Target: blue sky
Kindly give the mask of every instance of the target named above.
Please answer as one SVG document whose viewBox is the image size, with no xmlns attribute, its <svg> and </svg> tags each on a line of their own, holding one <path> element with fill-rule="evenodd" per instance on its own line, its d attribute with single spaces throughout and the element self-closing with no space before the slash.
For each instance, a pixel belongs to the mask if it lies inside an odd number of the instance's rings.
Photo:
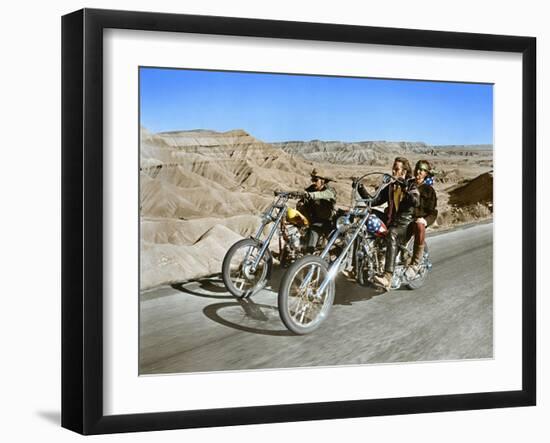
<svg viewBox="0 0 550 443">
<path fill-rule="evenodd" d="M 382 140 L 393 141 L 422 141 L 433 145 L 456 144 L 492 144 L 493 134 L 493 85 L 477 84 L 297 75 L 228 72 L 151 68 L 140 68 L 140 101 L 141 125 L 153 132 L 178 130 L 205 129 L 220 131 L 243 129 L 258 139 L 268 142 L 317 139 L 321 140 L 356 141 Z"/>
</svg>

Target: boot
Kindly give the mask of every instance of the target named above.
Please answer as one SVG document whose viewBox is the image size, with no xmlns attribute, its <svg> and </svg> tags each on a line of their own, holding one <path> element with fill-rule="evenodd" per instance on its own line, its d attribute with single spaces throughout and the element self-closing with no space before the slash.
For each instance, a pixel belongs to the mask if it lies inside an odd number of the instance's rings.
<svg viewBox="0 0 550 443">
<path fill-rule="evenodd" d="M 391 286 L 391 284 L 393 273 L 389 272 L 385 272 L 382 276 L 378 276 L 378 275 L 374 276 L 373 280 L 375 284 L 387 290 L 389 290 Z"/>
<path fill-rule="evenodd" d="M 420 268 L 420 263 L 422 262 L 425 246 L 424 244 L 420 245 L 414 244 L 413 257 L 410 266 L 406 269 L 405 273 L 405 277 L 409 280 L 413 279 L 417 274 Z"/>
</svg>

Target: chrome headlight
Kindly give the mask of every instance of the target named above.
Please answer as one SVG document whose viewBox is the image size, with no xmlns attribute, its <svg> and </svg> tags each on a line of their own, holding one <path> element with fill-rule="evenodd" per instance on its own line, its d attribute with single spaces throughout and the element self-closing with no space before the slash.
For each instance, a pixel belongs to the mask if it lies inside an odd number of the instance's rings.
<svg viewBox="0 0 550 443">
<path fill-rule="evenodd" d="M 338 231 L 343 232 L 347 230 L 351 224 L 350 219 L 346 216 L 340 216 L 336 221 L 336 227 Z"/>
</svg>

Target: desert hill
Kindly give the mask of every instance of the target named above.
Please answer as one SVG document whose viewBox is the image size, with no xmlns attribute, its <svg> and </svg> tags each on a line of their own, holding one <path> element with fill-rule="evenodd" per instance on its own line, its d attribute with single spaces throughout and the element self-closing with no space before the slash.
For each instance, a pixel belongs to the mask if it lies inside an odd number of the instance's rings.
<svg viewBox="0 0 550 443">
<path fill-rule="evenodd" d="M 479 203 L 484 204 L 492 204 L 493 200 L 493 171 L 489 171 L 471 180 L 467 180 L 459 185 L 448 190 L 450 198 L 449 199 L 449 203 L 455 206 L 461 206 L 474 205 Z"/>
<path fill-rule="evenodd" d="M 142 128 L 141 132 L 140 183 L 141 246 L 142 258 L 142 288 L 168 283 L 219 272 L 225 252 L 237 239 L 254 234 L 259 224 L 259 215 L 271 203 L 274 190 L 282 189 L 293 190 L 303 189 L 309 177 L 308 173 L 313 167 L 311 163 L 295 158 L 259 140 L 242 130 L 236 130 L 222 133 L 204 130 L 182 131 L 153 134 Z"/>
<path fill-rule="evenodd" d="M 310 142 L 265 143 L 241 129 L 223 132 L 200 129 L 195 130 L 152 133 L 141 127 L 140 156 L 141 280 L 141 288 L 145 289 L 162 284 L 173 283 L 219 272 L 225 251 L 241 237 L 253 235 L 259 224 L 259 215 L 272 202 L 274 189 L 299 190 L 309 185 L 309 173 L 314 166 L 326 169 L 335 180 L 332 184 L 337 192 L 339 205 L 345 207 L 351 200 L 351 177 L 374 171 L 389 171 L 394 156 L 406 156 L 412 163 L 421 158 L 430 159 L 439 173 L 434 186 L 438 194 L 439 219 L 435 228 L 448 226 L 473 219 L 490 217 L 485 197 L 478 202 L 469 201 L 478 199 L 478 194 L 468 189 L 461 191 L 464 195 L 472 194 L 472 199 L 456 198 L 457 186 L 465 184 L 480 175 L 492 170 L 492 150 L 465 147 L 437 149 L 420 142 L 363 142 L 355 143 L 314 141 Z M 475 155 L 464 154 L 475 151 Z"/>
</svg>

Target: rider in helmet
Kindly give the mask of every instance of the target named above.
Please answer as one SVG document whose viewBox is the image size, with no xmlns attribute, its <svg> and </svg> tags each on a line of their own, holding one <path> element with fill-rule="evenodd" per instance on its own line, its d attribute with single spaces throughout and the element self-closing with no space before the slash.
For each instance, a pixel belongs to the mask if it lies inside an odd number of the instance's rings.
<svg viewBox="0 0 550 443">
<path fill-rule="evenodd" d="M 417 273 L 422 259 L 425 247 L 425 238 L 426 228 L 435 222 L 437 215 L 437 196 L 433 186 L 433 178 L 434 172 L 431 164 L 426 160 L 419 160 L 415 166 L 414 172 L 415 182 L 420 195 L 420 200 L 419 205 L 415 210 L 415 220 L 409 225 L 408 237 L 414 234 L 414 243 L 413 256 L 410 264 L 405 273 L 406 277 L 410 279 L 414 277 Z"/>
</svg>

